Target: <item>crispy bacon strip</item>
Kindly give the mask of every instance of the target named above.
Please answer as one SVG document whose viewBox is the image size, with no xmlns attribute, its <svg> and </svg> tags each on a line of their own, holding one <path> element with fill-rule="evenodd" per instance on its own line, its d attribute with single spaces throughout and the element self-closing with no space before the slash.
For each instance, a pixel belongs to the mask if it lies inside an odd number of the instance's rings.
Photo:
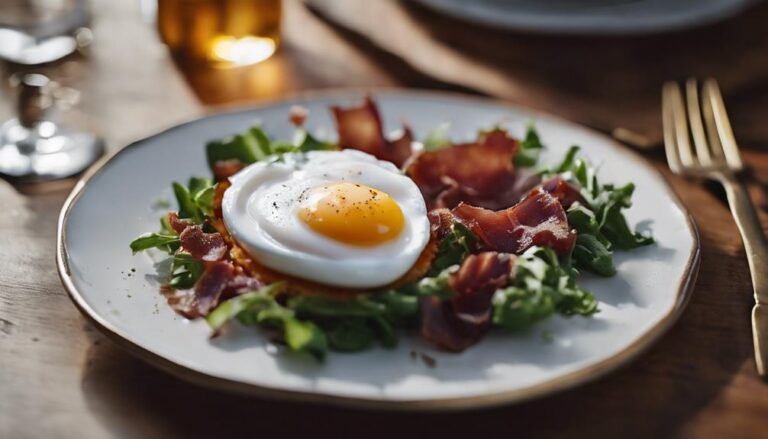
<svg viewBox="0 0 768 439">
<path fill-rule="evenodd" d="M 182 248 L 188 252 L 196 259 L 209 262 L 221 260 L 226 254 L 227 250 L 227 246 L 221 234 L 217 232 L 211 233 L 205 233 L 199 225 L 188 225 L 180 234 L 180 240 Z"/>
<path fill-rule="evenodd" d="M 234 159 L 230 160 L 224 160 L 216 162 L 213 167 L 213 172 L 215 177 L 217 181 L 222 181 L 226 180 L 244 168 L 245 166 L 241 161 Z"/>
<path fill-rule="evenodd" d="M 430 227 L 432 234 L 434 234 L 438 240 L 441 240 L 450 232 L 454 219 L 453 215 L 449 209 L 443 208 L 435 209 L 428 212 L 428 218 L 430 222 Z"/>
<path fill-rule="evenodd" d="M 433 151 L 422 152 L 412 162 L 406 171 L 420 189 L 430 209 L 443 207 L 452 208 L 463 202 L 495 210 L 508 207 L 517 202 L 522 194 L 516 185 L 517 179 L 513 165 L 513 158 L 520 144 L 501 128 L 481 134 L 476 143 L 460 144 Z"/>
<path fill-rule="evenodd" d="M 292 124 L 297 127 L 302 127 L 307 118 L 309 113 L 308 109 L 299 105 L 293 105 L 289 110 L 289 119 Z"/>
<path fill-rule="evenodd" d="M 492 297 L 496 290 L 505 286 L 513 273 L 516 256 L 505 253 L 486 252 L 471 256 L 465 259 L 457 272 L 452 275 L 450 284 L 456 295 L 451 299 L 442 301 L 436 297 L 423 298 L 420 302 L 421 317 L 421 333 L 424 338 L 433 342 L 439 347 L 450 351 L 459 352 L 474 344 L 483 336 L 490 326 L 490 320 L 492 308 Z"/>
<path fill-rule="evenodd" d="M 170 306 L 179 314 L 190 319 L 206 316 L 222 301 L 241 294 L 257 290 L 264 285 L 256 279 L 245 274 L 241 268 L 235 266 L 228 262 L 218 261 L 207 265 L 204 273 L 195 285 L 194 289 L 178 290 L 169 287 L 161 290 Z"/>
<path fill-rule="evenodd" d="M 400 168 L 413 153 L 412 148 L 413 137 L 410 129 L 406 126 L 402 135 L 399 139 L 390 142 L 385 137 L 379 112 L 371 97 L 366 97 L 361 106 L 345 108 L 333 106 L 331 110 L 336 120 L 337 129 L 339 134 L 339 146 L 343 149 L 357 149 L 368 153 L 380 159 L 390 161 Z"/>
<path fill-rule="evenodd" d="M 582 204 L 587 204 L 577 187 L 557 176 L 555 176 L 541 183 L 542 189 L 557 198 L 560 202 L 564 209 L 568 209 L 573 203 L 578 201 Z"/>
<path fill-rule="evenodd" d="M 533 245 L 548 246 L 562 254 L 569 252 L 573 247 L 576 237 L 575 231 L 570 230 L 564 210 L 558 199 L 540 188 L 535 188 L 524 200 L 512 207 L 501 211 L 494 211 L 462 203 L 452 211 L 455 217 L 481 239 L 488 249 L 519 254 Z"/>
<path fill-rule="evenodd" d="M 188 227 L 193 224 L 191 222 L 179 218 L 176 212 L 171 211 L 167 215 L 167 220 L 172 229 L 179 235 Z"/>
<path fill-rule="evenodd" d="M 192 319 L 206 316 L 218 303 L 229 282 L 234 278 L 235 268 L 230 262 L 216 261 L 208 264 L 204 272 L 198 280 L 193 289 L 189 290 L 177 290 L 169 289 L 163 292 L 169 304 L 176 312 L 187 318 Z"/>
<path fill-rule="evenodd" d="M 485 321 L 490 317 L 491 299 L 496 290 L 506 285 L 514 267 L 516 256 L 508 253 L 500 253 L 491 251 L 468 256 L 462 263 L 458 271 L 451 276 L 450 283 L 453 290 L 457 292 L 457 296 L 452 299 L 455 311 L 466 320 L 481 320 Z"/>
</svg>

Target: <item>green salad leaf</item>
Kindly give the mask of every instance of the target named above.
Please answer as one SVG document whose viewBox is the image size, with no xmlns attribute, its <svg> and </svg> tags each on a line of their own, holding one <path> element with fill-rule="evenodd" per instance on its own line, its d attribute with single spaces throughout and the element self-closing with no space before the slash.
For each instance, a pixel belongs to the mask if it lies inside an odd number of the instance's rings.
<svg viewBox="0 0 768 439">
<path fill-rule="evenodd" d="M 158 248 L 165 247 L 171 244 L 177 244 L 179 241 L 179 237 L 175 235 L 160 233 L 147 233 L 149 234 L 144 234 L 135 239 L 130 243 L 130 247 L 134 254 L 135 253 L 152 248 Z"/>
<path fill-rule="evenodd" d="M 450 227 L 449 233 L 440 241 L 437 254 L 428 273 L 428 276 L 434 276 L 450 266 L 458 264 L 470 253 L 477 247 L 478 239 L 466 226 L 454 220 Z"/>
<path fill-rule="evenodd" d="M 179 218 L 188 219 L 192 220 L 196 224 L 201 224 L 204 222 L 206 215 L 212 215 L 212 209 L 214 190 L 214 184 L 211 179 L 198 177 L 192 177 L 186 186 L 177 182 L 172 182 L 172 188 L 178 204 L 178 212 Z"/>
<path fill-rule="evenodd" d="M 193 288 L 202 274 L 204 270 L 202 263 L 193 258 L 189 253 L 178 252 L 173 255 L 171 273 L 171 278 L 168 285 L 176 289 L 186 289 Z"/>
<path fill-rule="evenodd" d="M 331 143 L 319 140 L 313 136 L 304 128 L 297 128 L 294 138 L 293 143 L 273 140 L 258 126 L 253 126 L 246 131 L 222 140 L 212 141 L 206 145 L 206 157 L 211 170 L 217 162 L 222 161 L 236 160 L 246 165 L 291 152 L 306 152 L 320 150 L 336 150 L 337 146 Z"/>
<path fill-rule="evenodd" d="M 206 216 L 213 216 L 213 198 L 215 190 L 215 184 L 210 178 L 191 177 L 186 185 L 173 181 L 172 186 L 178 206 L 178 213 L 179 217 L 190 221 L 195 224 L 204 225 Z M 156 248 L 170 254 L 174 254 L 179 248 L 179 237 L 168 222 L 168 216 L 164 215 L 160 217 L 160 231 L 156 233 L 144 234 L 133 240 L 130 244 L 130 248 L 134 253 L 152 248 Z M 187 285 L 190 280 L 186 280 L 181 283 Z M 185 263 L 188 267 L 191 262 Z"/>
<path fill-rule="evenodd" d="M 326 332 L 331 348 L 345 352 L 352 352 L 366 349 L 377 339 L 382 346 L 390 348 L 396 346 L 398 339 L 395 326 L 407 326 L 418 317 L 418 297 L 399 291 L 389 290 L 359 296 L 349 299 L 340 299 L 318 296 L 295 296 L 287 300 L 287 307 L 295 312 L 298 317 L 315 322 Z"/>
<path fill-rule="evenodd" d="M 450 125 L 447 121 L 439 125 L 429 132 L 427 133 L 422 142 L 425 151 L 432 151 L 444 148 L 452 145 L 453 143 L 451 139 L 448 135 Z"/>
<path fill-rule="evenodd" d="M 288 152 L 301 152 L 318 151 L 335 150 L 339 148 L 335 144 L 328 142 L 319 140 L 313 136 L 304 128 L 297 128 L 297 130 L 294 137 L 293 150 Z"/>
<path fill-rule="evenodd" d="M 527 125 L 525 138 L 520 143 L 520 147 L 513 159 L 515 165 L 519 167 L 534 167 L 538 162 L 539 157 L 544 147 L 532 121 Z"/>
<path fill-rule="evenodd" d="M 330 346 L 335 350 L 341 352 L 355 352 L 367 349 L 371 346 L 376 336 L 373 329 L 366 319 L 357 317 L 349 317 L 351 318 L 337 319 L 327 325 L 326 333 Z"/>
<path fill-rule="evenodd" d="M 243 325 L 257 325 L 275 329 L 279 331 L 283 341 L 292 351 L 309 353 L 319 360 L 323 359 L 328 349 L 328 340 L 324 331 L 313 322 L 297 319 L 295 311 L 282 305 L 275 299 L 275 295 L 283 288 L 284 283 L 278 282 L 264 287 L 256 291 L 237 296 L 221 303 L 205 318 L 207 322 L 214 332 L 219 331 L 228 322 L 235 318 Z"/>
<path fill-rule="evenodd" d="M 632 182 L 622 186 L 610 184 L 602 184 L 598 181 L 596 168 L 583 159 L 578 157 L 579 146 L 571 146 L 560 164 L 550 169 L 542 171 L 543 176 L 559 176 L 580 188 L 580 193 L 587 205 L 577 202 L 568 209 L 567 213 L 569 224 L 576 229 L 578 235 L 573 254 L 573 260 L 576 267 L 604 276 L 613 276 L 616 272 L 613 261 L 613 249 L 628 250 L 655 243 L 653 237 L 631 230 L 622 210 L 631 207 L 631 197 L 635 188 Z"/>
<path fill-rule="evenodd" d="M 551 248 L 531 247 L 518 257 L 515 277 L 511 281 L 510 285 L 497 291 L 493 300 L 493 313 L 492 320 L 494 324 L 503 328 L 517 331 L 526 329 L 556 312 L 566 316 L 577 315 L 587 316 L 597 312 L 597 302 L 590 292 L 577 286 L 575 280 L 576 272 L 561 263 L 556 253 Z"/>
<path fill-rule="evenodd" d="M 450 276 L 458 270 L 459 264 L 448 266 L 434 276 L 427 276 L 412 284 L 405 287 L 412 295 L 419 296 L 437 296 L 443 298 L 451 298 L 455 293 L 450 286 Z"/>
<path fill-rule="evenodd" d="M 365 296 L 360 296 L 347 300 L 334 299 L 322 296 L 296 296 L 288 299 L 288 307 L 296 311 L 298 314 L 317 317 L 338 318 L 347 318 L 380 316 L 385 314 L 387 310 L 385 305 L 371 300 Z"/>
</svg>

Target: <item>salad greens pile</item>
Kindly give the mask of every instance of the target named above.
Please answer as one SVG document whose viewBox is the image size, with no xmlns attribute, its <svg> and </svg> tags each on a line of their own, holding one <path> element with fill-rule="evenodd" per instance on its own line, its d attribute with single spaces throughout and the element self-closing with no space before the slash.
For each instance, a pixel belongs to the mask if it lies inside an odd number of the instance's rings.
<svg viewBox="0 0 768 439">
<path fill-rule="evenodd" d="M 454 296 L 449 280 L 466 256 L 480 249 L 480 241 L 467 227 L 454 221 L 448 233 L 439 244 L 439 250 L 425 278 L 402 287 L 360 295 L 346 301 L 320 296 L 284 296 L 281 281 L 223 301 L 205 317 L 215 334 L 234 319 L 244 325 L 262 327 L 274 333 L 277 339 L 293 351 L 305 352 L 321 360 L 329 349 L 344 352 L 353 352 L 366 349 L 377 343 L 385 347 L 394 347 L 398 341 L 398 328 L 416 328 L 419 323 L 419 298 L 434 296 L 447 300 Z M 569 225 L 577 231 L 576 245 L 571 254 L 558 256 L 551 248 L 531 247 L 517 258 L 515 273 L 493 296 L 492 326 L 512 331 L 523 331 L 554 314 L 588 316 L 598 311 L 598 303 L 590 292 L 577 286 L 576 279 L 581 270 L 612 277 L 616 272 L 612 254 L 617 250 L 627 250 L 654 243 L 653 238 L 631 230 L 622 212 L 629 207 L 634 187 L 631 183 L 621 186 L 598 183 L 596 168 L 578 155 L 579 147 L 573 146 L 558 165 L 536 171 L 544 178 L 558 176 L 578 188 L 583 201 L 575 203 L 566 211 Z M 283 153 L 338 149 L 335 145 L 317 139 L 299 127 L 292 143 L 272 140 L 261 128 L 254 126 L 244 132 L 223 140 L 208 143 L 206 147 L 207 160 L 212 170 L 217 162 L 236 160 L 246 165 L 265 160 L 278 160 Z M 203 265 L 180 248 L 179 238 L 163 216 L 159 232 L 140 236 L 129 245 L 135 253 L 153 248 L 169 254 L 172 264 L 168 286 L 178 289 L 192 289 L 204 270 Z M 215 182 L 208 178 L 191 178 L 186 185 L 174 182 L 173 191 L 179 208 L 178 216 L 213 232 L 206 219 L 211 218 Z M 529 124 L 513 163 L 519 168 L 535 168 L 544 147 L 533 124 Z M 447 126 L 441 125 L 424 139 L 425 150 L 434 150 L 452 145 L 447 135 Z"/>
<path fill-rule="evenodd" d="M 635 188 L 633 182 L 618 187 L 611 184 L 599 184 L 596 169 L 583 159 L 577 157 L 579 146 L 571 146 L 560 165 L 550 169 L 542 170 L 541 174 L 546 177 L 559 176 L 580 189 L 580 194 L 586 203 L 575 202 L 566 212 L 569 224 L 577 231 L 577 241 L 572 255 L 575 268 L 589 271 L 602 276 L 612 276 L 617 272 L 613 263 L 613 249 L 629 250 L 654 243 L 654 238 L 631 230 L 622 211 L 631 206 L 631 198 Z"/>
</svg>

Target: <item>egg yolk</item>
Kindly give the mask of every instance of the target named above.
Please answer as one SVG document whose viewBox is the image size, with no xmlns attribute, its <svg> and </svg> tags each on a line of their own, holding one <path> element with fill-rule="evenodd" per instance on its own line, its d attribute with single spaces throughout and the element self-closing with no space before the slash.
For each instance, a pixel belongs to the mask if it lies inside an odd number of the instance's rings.
<svg viewBox="0 0 768 439">
<path fill-rule="evenodd" d="M 395 238 L 402 232 L 405 220 L 399 205 L 386 193 L 362 184 L 339 182 L 313 188 L 306 196 L 304 206 L 299 211 L 299 218 L 316 232 L 339 242 L 359 246 L 375 246 Z"/>
</svg>

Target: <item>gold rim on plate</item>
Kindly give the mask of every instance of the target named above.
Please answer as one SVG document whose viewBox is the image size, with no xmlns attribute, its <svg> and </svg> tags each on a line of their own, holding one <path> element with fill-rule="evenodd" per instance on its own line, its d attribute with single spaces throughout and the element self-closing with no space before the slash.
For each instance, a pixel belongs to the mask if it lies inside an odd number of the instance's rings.
<svg viewBox="0 0 768 439">
<path fill-rule="evenodd" d="M 660 173 L 637 154 L 621 146 L 603 134 L 546 113 L 525 109 L 493 99 L 468 96 L 456 93 L 390 88 L 370 88 L 366 89 L 341 89 L 302 93 L 254 106 L 229 108 L 226 112 L 211 113 L 171 127 L 132 143 L 104 158 L 84 174 L 74 187 L 63 205 L 58 219 L 56 262 L 58 273 L 69 296 L 79 310 L 92 324 L 117 345 L 146 362 L 194 384 L 235 393 L 288 401 L 314 403 L 362 409 L 377 409 L 397 411 L 447 411 L 484 408 L 528 400 L 571 388 L 594 380 L 633 360 L 647 349 L 672 326 L 682 313 L 690 297 L 698 272 L 701 255 L 699 234 L 696 225 L 679 198 Z M 618 353 L 593 365 L 538 384 L 513 390 L 476 396 L 412 400 L 381 400 L 272 388 L 210 375 L 178 364 L 131 341 L 130 336 L 109 323 L 88 305 L 72 281 L 66 244 L 65 227 L 69 214 L 81 194 L 93 178 L 105 169 L 107 165 L 125 151 L 136 147 L 148 140 L 215 115 L 245 112 L 294 101 L 336 97 L 343 98 L 360 96 L 369 92 L 374 95 L 404 95 L 487 104 L 542 116 L 588 133 L 605 137 L 624 155 L 635 164 L 649 170 L 664 182 L 664 188 L 677 207 L 684 214 L 693 243 L 683 274 L 679 281 L 674 306 L 659 322 Z"/>
</svg>

